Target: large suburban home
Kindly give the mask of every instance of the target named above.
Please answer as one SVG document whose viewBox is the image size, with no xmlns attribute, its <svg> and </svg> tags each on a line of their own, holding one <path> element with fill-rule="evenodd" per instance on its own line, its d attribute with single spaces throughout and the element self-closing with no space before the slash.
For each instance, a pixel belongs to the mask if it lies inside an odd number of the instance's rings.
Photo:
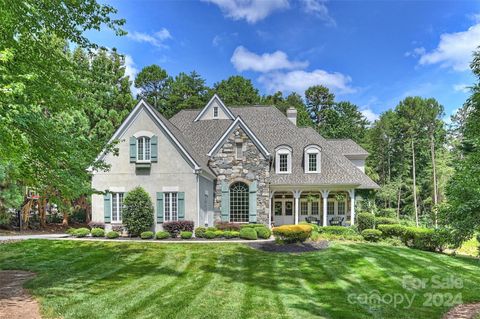
<svg viewBox="0 0 480 319">
<path fill-rule="evenodd" d="M 195 226 L 213 225 L 219 221 L 242 223 L 260 223 L 272 226 L 287 224 L 296 224 L 302 221 L 317 221 L 323 225 L 352 225 L 355 221 L 355 191 L 361 189 L 374 189 L 379 187 L 365 173 L 365 163 L 368 153 L 351 139 L 326 140 L 311 128 L 296 127 L 296 109 L 289 108 L 286 116 L 274 106 L 257 106 L 228 107 L 215 94 L 203 109 L 182 110 L 169 120 L 164 117 L 145 101 L 141 100 L 114 134 L 110 141 L 118 140 L 118 154 L 109 153 L 101 156 L 112 168 L 106 172 L 95 172 L 92 179 L 93 188 L 103 193 L 92 195 L 93 220 L 105 223 L 107 229 L 122 224 L 122 204 L 125 193 L 139 185 L 150 194 L 155 210 L 155 230 L 162 230 L 162 223 L 169 221 L 188 220 L 194 221 Z"/>
</svg>

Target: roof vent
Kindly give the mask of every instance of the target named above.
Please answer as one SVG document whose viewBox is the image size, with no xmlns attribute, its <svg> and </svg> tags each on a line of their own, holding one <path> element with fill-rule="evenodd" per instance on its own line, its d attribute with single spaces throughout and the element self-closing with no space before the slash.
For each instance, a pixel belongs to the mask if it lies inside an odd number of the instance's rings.
<svg viewBox="0 0 480 319">
<path fill-rule="evenodd" d="M 287 118 L 295 125 L 297 125 L 297 110 L 295 108 L 291 107 L 287 109 Z"/>
</svg>

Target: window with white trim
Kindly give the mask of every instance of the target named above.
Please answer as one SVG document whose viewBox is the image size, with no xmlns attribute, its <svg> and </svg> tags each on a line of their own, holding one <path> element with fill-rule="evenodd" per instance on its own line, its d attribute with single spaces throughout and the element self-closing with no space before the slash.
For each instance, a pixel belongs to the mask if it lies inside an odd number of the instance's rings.
<svg viewBox="0 0 480 319">
<path fill-rule="evenodd" d="M 301 201 L 300 206 L 300 214 L 303 215 L 308 215 L 309 213 L 309 208 L 308 210 L 309 203 L 306 201 Z"/>
<path fill-rule="evenodd" d="M 288 172 L 288 154 L 280 154 L 279 157 L 279 171 L 282 172 Z"/>
<path fill-rule="evenodd" d="M 311 214 L 314 215 L 318 215 L 319 213 L 319 202 L 315 201 L 311 203 Z"/>
<path fill-rule="evenodd" d="M 151 147 L 150 138 L 145 136 L 137 138 L 137 161 L 150 161 L 151 159 Z"/>
<path fill-rule="evenodd" d="M 167 221 L 177 221 L 178 219 L 178 199 L 177 192 L 165 192 L 164 195 L 164 220 Z"/>
<path fill-rule="evenodd" d="M 335 213 L 335 202 L 333 200 L 329 200 L 327 203 L 327 214 L 330 215 L 334 215 Z"/>
<path fill-rule="evenodd" d="M 339 201 L 337 205 L 338 205 L 337 208 L 338 215 L 345 215 L 346 211 L 346 205 L 345 201 Z"/>
<path fill-rule="evenodd" d="M 213 116 L 214 118 L 218 118 L 218 106 L 214 106 L 213 109 Z"/>
<path fill-rule="evenodd" d="M 319 147 L 315 145 L 310 145 L 305 148 L 304 161 L 305 173 L 319 173 L 320 171 L 320 147 Z"/>
<path fill-rule="evenodd" d="M 230 187 L 230 222 L 249 222 L 249 189 L 248 185 L 242 182 L 234 182 Z"/>
<path fill-rule="evenodd" d="M 123 201 L 124 193 L 111 193 L 112 198 L 111 211 L 111 219 L 112 223 L 119 223 L 122 221 Z"/>
<path fill-rule="evenodd" d="M 276 150 L 276 156 L 275 160 L 276 164 L 276 173 L 279 174 L 287 174 L 291 173 L 291 169 L 292 165 L 291 163 L 292 159 L 292 153 L 290 148 L 286 147 L 281 147 Z"/>
</svg>

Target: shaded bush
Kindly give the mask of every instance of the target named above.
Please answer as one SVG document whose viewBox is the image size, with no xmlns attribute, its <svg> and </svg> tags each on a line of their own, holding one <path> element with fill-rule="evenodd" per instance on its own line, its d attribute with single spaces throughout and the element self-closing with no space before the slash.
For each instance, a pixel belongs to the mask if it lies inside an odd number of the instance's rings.
<svg viewBox="0 0 480 319">
<path fill-rule="evenodd" d="M 375 217 L 373 214 L 369 213 L 360 213 L 356 215 L 358 231 L 361 232 L 366 229 L 373 229 L 375 225 Z"/>
<path fill-rule="evenodd" d="M 298 224 L 304 225 L 308 225 L 312 227 L 312 231 L 315 232 L 319 232 L 319 227 L 321 227 L 316 224 L 312 223 L 311 223 L 304 221 L 303 221 Z"/>
<path fill-rule="evenodd" d="M 193 234 L 191 231 L 181 231 L 180 233 L 180 237 L 183 239 L 191 239 Z"/>
<path fill-rule="evenodd" d="M 254 240 L 258 239 L 258 236 L 256 231 L 254 227 L 242 227 L 239 234 L 240 238 L 250 240 Z"/>
<path fill-rule="evenodd" d="M 405 232 L 403 236 L 403 242 L 409 247 L 429 251 L 443 251 L 452 240 L 451 232 L 446 229 L 437 229 L 414 227 L 406 227 Z"/>
<path fill-rule="evenodd" d="M 105 228 L 105 224 L 102 222 L 96 222 L 92 221 L 88 223 L 88 225 L 91 229 L 96 228 L 106 229 Z"/>
<path fill-rule="evenodd" d="M 225 232 L 221 230 L 218 230 L 214 231 L 214 233 L 216 238 L 220 238 L 223 237 L 224 233 Z"/>
<path fill-rule="evenodd" d="M 312 232 L 312 227 L 309 225 L 305 225 L 285 225 L 273 228 L 273 234 L 277 240 L 282 241 L 288 243 L 303 242 L 307 240 L 310 236 Z"/>
<path fill-rule="evenodd" d="M 380 209 L 376 214 L 377 217 L 393 218 L 396 219 L 397 217 L 397 213 L 396 209 L 392 208 L 382 208 L 384 209 Z"/>
<path fill-rule="evenodd" d="M 209 239 L 213 239 L 217 237 L 216 236 L 215 231 L 208 230 L 204 233 L 203 238 Z"/>
<path fill-rule="evenodd" d="M 257 233 L 257 237 L 260 238 L 265 239 L 269 239 L 271 236 L 271 230 L 266 227 L 257 227 L 253 229 L 255 229 Z"/>
<path fill-rule="evenodd" d="M 386 238 L 393 238 L 397 237 L 402 239 L 406 231 L 406 227 L 399 224 L 385 224 L 377 226 L 378 230 L 382 231 L 383 237 Z"/>
<path fill-rule="evenodd" d="M 237 231 L 225 231 L 224 233 L 224 237 L 228 239 L 233 238 L 238 238 L 239 236 L 239 232 Z"/>
<path fill-rule="evenodd" d="M 159 240 L 164 239 L 170 238 L 170 233 L 165 231 L 158 231 L 157 233 L 156 231 L 155 238 Z"/>
<path fill-rule="evenodd" d="M 100 228 L 92 228 L 91 233 L 92 237 L 103 237 L 105 236 L 105 232 L 104 229 Z"/>
<path fill-rule="evenodd" d="M 154 233 L 151 231 L 145 231 L 140 234 L 141 239 L 152 239 L 154 237 Z"/>
<path fill-rule="evenodd" d="M 375 220 L 375 225 L 376 227 L 379 225 L 398 224 L 399 222 L 398 220 L 394 218 L 382 217 L 376 217 Z"/>
<path fill-rule="evenodd" d="M 87 228 L 79 228 L 75 230 L 73 234 L 76 237 L 85 237 L 90 234 L 90 230 Z"/>
<path fill-rule="evenodd" d="M 152 202 L 148 193 L 142 187 L 136 187 L 125 195 L 123 203 L 122 221 L 130 235 L 137 236 L 143 232 L 148 231 L 152 227 L 154 220 L 153 214 L 154 210 Z"/>
<path fill-rule="evenodd" d="M 193 232 L 194 230 L 194 222 L 185 220 L 183 221 L 175 221 L 167 222 L 163 223 L 163 229 L 168 232 L 170 233 L 173 238 L 176 238 L 181 231 L 186 231 Z"/>
<path fill-rule="evenodd" d="M 119 233 L 115 231 L 109 231 L 106 235 L 106 237 L 110 239 L 114 239 L 119 237 Z"/>
<path fill-rule="evenodd" d="M 366 229 L 361 232 L 362 237 L 366 240 L 372 242 L 376 242 L 380 240 L 382 236 L 382 232 L 380 230 L 374 229 Z"/>
<path fill-rule="evenodd" d="M 216 223 L 215 226 L 218 230 L 227 231 L 239 231 L 241 227 L 241 224 L 221 221 L 221 222 Z"/>
<path fill-rule="evenodd" d="M 66 231 L 66 233 L 72 236 L 74 236 L 74 234 L 76 230 L 75 228 L 68 228 Z"/>
<path fill-rule="evenodd" d="M 204 238 L 204 235 L 207 230 L 205 227 L 201 226 L 195 229 L 195 237 L 200 238 Z"/>
<path fill-rule="evenodd" d="M 318 227 L 318 232 L 321 233 L 329 234 L 342 235 L 356 235 L 357 233 L 354 229 L 350 227 L 338 226 L 324 226 L 322 227 Z"/>
</svg>

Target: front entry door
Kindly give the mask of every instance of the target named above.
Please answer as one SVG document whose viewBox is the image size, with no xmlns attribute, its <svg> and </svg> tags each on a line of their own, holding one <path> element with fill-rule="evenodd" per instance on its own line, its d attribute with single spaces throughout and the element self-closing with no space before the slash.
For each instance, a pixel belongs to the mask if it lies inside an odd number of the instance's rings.
<svg viewBox="0 0 480 319">
<path fill-rule="evenodd" d="M 294 224 L 294 204 L 293 199 L 278 199 L 274 200 L 274 226 L 278 226 L 286 224 Z"/>
</svg>

